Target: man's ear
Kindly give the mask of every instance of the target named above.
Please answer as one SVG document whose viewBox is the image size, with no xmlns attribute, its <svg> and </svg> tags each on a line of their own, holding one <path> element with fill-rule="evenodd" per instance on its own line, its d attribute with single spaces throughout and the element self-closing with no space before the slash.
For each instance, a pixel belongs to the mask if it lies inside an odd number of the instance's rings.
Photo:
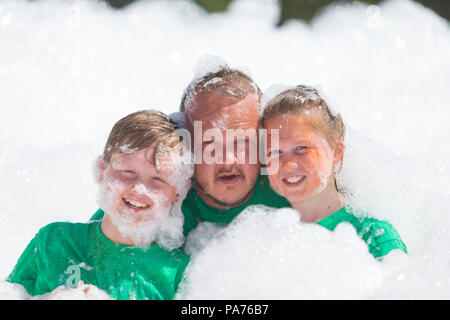
<svg viewBox="0 0 450 320">
<path fill-rule="evenodd" d="M 103 182 L 103 177 L 107 166 L 102 156 L 99 156 L 95 162 L 93 170 L 94 172 L 94 177 L 96 182 L 100 184 L 101 183 Z"/>
</svg>

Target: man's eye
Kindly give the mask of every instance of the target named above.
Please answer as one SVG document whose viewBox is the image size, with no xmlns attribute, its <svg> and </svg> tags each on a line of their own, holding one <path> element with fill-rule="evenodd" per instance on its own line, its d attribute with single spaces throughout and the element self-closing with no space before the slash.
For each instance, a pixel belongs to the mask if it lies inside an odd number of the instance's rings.
<svg viewBox="0 0 450 320">
<path fill-rule="evenodd" d="M 269 151 L 268 156 L 271 157 L 269 156 L 275 157 L 280 155 L 281 153 L 281 151 L 276 149 Z"/>
<path fill-rule="evenodd" d="M 209 140 L 211 141 L 204 141 L 202 145 L 204 146 L 214 143 L 214 140 Z"/>
<path fill-rule="evenodd" d="M 249 142 L 247 139 L 238 139 L 240 140 L 236 140 L 235 143 L 236 144 L 245 144 Z"/>
</svg>

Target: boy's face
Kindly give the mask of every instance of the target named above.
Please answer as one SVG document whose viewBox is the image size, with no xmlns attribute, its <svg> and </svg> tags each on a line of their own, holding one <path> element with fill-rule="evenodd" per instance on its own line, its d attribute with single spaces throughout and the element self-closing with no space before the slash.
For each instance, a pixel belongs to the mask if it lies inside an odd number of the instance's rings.
<svg viewBox="0 0 450 320">
<path fill-rule="evenodd" d="M 123 222 L 130 225 L 138 225 L 145 222 L 156 219 L 158 215 L 168 211 L 172 203 L 176 202 L 178 198 L 175 186 L 170 181 L 172 171 L 170 168 L 162 166 L 157 169 L 154 160 L 155 147 L 149 147 L 133 153 L 116 153 L 112 155 L 109 164 L 100 164 L 101 176 L 100 184 L 105 188 L 104 191 L 108 208 L 103 208 L 106 214 L 114 214 Z"/>
</svg>

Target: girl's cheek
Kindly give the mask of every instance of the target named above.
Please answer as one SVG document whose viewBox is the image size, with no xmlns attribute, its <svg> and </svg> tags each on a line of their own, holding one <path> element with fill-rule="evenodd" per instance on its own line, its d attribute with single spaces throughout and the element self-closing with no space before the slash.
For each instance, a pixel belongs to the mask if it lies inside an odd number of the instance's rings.
<svg viewBox="0 0 450 320">
<path fill-rule="evenodd" d="M 299 157 L 299 162 L 302 168 L 309 174 L 314 174 L 320 166 L 320 157 L 317 151 L 313 149 L 309 149 L 303 156 Z"/>
<path fill-rule="evenodd" d="M 280 164 L 278 160 L 271 160 L 267 163 L 266 167 L 267 173 L 269 176 L 269 178 L 273 175 L 279 176 L 280 172 Z"/>
<path fill-rule="evenodd" d="M 314 188 L 322 186 L 327 183 L 332 172 L 332 160 L 329 153 L 324 150 L 321 152 L 317 152 L 312 155 L 307 161 L 304 166 L 308 168 L 307 169 L 312 177 L 314 177 Z"/>
<path fill-rule="evenodd" d="M 280 178 L 279 174 L 270 174 L 268 175 L 269 181 L 272 186 L 276 191 L 280 191 Z"/>
</svg>

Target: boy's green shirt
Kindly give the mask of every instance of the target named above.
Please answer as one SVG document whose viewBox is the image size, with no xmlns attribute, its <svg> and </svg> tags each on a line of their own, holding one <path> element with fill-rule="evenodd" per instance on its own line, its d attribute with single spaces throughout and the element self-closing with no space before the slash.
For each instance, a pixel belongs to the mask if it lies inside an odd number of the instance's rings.
<svg viewBox="0 0 450 320">
<path fill-rule="evenodd" d="M 365 241 L 368 246 L 369 251 L 375 258 L 379 258 L 388 254 L 391 250 L 398 249 L 406 253 L 407 253 L 407 248 L 397 231 L 389 222 L 368 217 L 357 216 L 352 213 L 350 207 L 344 207 L 333 214 L 324 219 L 316 223 L 332 231 L 336 228 L 338 224 L 345 222 L 350 223 L 355 228 L 358 235 Z"/>
<path fill-rule="evenodd" d="M 47 293 L 62 285 L 76 287 L 79 280 L 103 290 L 115 299 L 123 299 L 156 300 L 173 298 L 185 268 L 189 261 L 189 256 L 177 250 L 167 251 L 154 244 L 148 248 L 132 247 L 115 243 L 104 236 L 100 228 L 100 221 L 94 221 L 90 223 L 52 223 L 41 229 L 24 251 L 7 281 L 22 284 L 28 293 L 33 296 Z"/>
<path fill-rule="evenodd" d="M 270 186 L 267 176 L 260 175 L 256 184 L 252 195 L 248 201 L 240 206 L 226 210 L 221 210 L 210 206 L 201 199 L 193 187 L 191 188 L 182 204 L 182 211 L 184 215 L 184 235 L 187 236 L 199 223 L 204 221 L 222 224 L 228 224 L 240 213 L 246 208 L 251 205 L 260 204 L 276 208 L 291 207 L 290 203 L 283 197 L 277 194 Z M 103 218 L 103 211 L 97 211 L 91 218 L 91 220 L 98 220 Z"/>
</svg>

